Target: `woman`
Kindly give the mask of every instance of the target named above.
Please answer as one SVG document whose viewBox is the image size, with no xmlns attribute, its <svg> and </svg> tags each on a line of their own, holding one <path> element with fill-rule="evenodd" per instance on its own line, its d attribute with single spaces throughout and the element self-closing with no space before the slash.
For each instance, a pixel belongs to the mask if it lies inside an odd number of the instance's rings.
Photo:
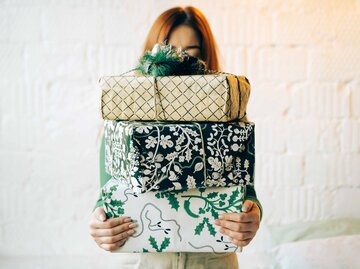
<svg viewBox="0 0 360 269">
<path fill-rule="evenodd" d="M 156 43 L 161 43 L 165 40 L 176 48 L 181 48 L 188 51 L 190 55 L 200 58 L 206 62 L 208 69 L 213 70 L 220 70 L 219 65 L 217 47 L 212 32 L 206 19 L 202 13 L 197 9 L 193 7 L 176 7 L 166 11 L 159 16 L 154 23 L 147 37 L 143 51 L 151 50 Z M 214 268 L 218 269 L 223 268 L 238 268 L 237 256 L 234 252 L 221 254 L 205 253 L 150 253 L 142 254 L 138 264 L 134 265 L 134 268 Z M 239 246 L 246 246 L 254 237 L 259 227 L 262 216 L 262 207 L 260 203 L 257 199 L 255 189 L 248 185 L 242 213 L 226 213 L 222 215 L 216 220 L 215 224 L 220 226 L 220 232 L 230 237 L 233 243 Z M 98 245 L 107 251 L 111 251 L 124 245 L 129 236 L 135 232 L 136 224 L 126 217 L 122 217 L 106 220 L 105 214 L 102 205 L 102 201 L 100 196 L 94 209 L 90 223 L 90 233 Z M 105 173 L 104 164 L 104 138 L 102 138 L 100 153 L 100 159 L 101 187 L 110 179 L 109 175 Z"/>
</svg>

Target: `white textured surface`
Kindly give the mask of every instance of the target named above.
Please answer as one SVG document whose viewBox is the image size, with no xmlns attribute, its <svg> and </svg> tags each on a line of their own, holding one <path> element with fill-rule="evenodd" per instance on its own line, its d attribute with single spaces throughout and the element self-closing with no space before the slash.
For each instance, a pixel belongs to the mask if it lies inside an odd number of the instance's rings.
<svg viewBox="0 0 360 269">
<path fill-rule="evenodd" d="M 246 75 L 251 82 L 252 90 L 248 112 L 249 118 L 256 123 L 256 190 L 265 210 L 262 226 L 343 217 L 360 217 L 359 203 L 360 185 L 360 0 L 304 0 L 288 1 L 273 0 L 207 1 L 161 1 L 69 0 L 65 1 L 47 0 L 0 0 L 0 255 L 6 257 L 0 263 L 0 267 L 27 268 L 99 268 L 106 256 L 106 268 L 115 268 L 122 259 L 99 249 L 89 235 L 87 226 L 92 209 L 98 196 L 98 132 L 102 125 L 100 114 L 100 98 L 97 81 L 100 75 L 118 74 L 134 66 L 151 23 L 164 10 L 176 5 L 192 4 L 200 8 L 209 19 L 220 48 L 225 71 Z M 264 232 L 261 227 L 257 236 L 241 255 L 248 267 L 255 251 L 263 249 L 262 240 Z"/>
</svg>

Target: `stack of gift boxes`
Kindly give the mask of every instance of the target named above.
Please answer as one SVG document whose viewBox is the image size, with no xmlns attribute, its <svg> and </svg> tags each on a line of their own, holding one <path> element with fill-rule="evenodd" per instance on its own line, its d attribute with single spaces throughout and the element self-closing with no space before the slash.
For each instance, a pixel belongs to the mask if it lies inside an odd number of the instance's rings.
<svg viewBox="0 0 360 269">
<path fill-rule="evenodd" d="M 240 248 L 233 244 L 228 237 L 219 232 L 214 222 L 222 212 L 241 212 L 247 185 L 253 185 L 255 159 L 254 130 L 255 124 L 246 120 L 246 108 L 250 93 L 250 85 L 246 77 L 227 74 L 212 74 L 210 75 L 168 76 L 159 77 L 130 75 L 126 76 L 104 76 L 99 79 L 102 92 L 102 116 L 104 120 L 105 154 L 105 169 L 112 177 L 101 189 L 104 209 L 108 218 L 124 215 L 129 216 L 139 224 L 135 232 L 117 252 L 222 252 L 239 251 Z"/>
</svg>

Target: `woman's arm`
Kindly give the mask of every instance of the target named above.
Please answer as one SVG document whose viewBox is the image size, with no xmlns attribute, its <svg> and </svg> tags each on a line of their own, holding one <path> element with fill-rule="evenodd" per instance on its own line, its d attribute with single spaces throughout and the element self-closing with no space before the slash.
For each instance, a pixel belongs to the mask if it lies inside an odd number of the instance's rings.
<svg viewBox="0 0 360 269">
<path fill-rule="evenodd" d="M 254 186 L 248 185 L 246 187 L 246 195 L 245 200 L 251 200 L 256 203 L 259 208 L 260 212 L 260 221 L 262 220 L 263 210 L 262 206 L 260 202 L 257 198 L 257 195 Z"/>
<path fill-rule="evenodd" d="M 100 194 L 92 213 L 91 218 L 89 225 L 89 232 L 98 246 L 105 250 L 110 251 L 114 250 L 124 245 L 127 240 L 131 235 L 135 233 L 134 228 L 138 226 L 130 218 L 126 216 L 122 216 L 115 218 L 106 219 L 106 216 L 103 207 L 103 203 L 101 195 L 101 188 L 107 183 L 111 176 L 105 172 L 105 140 L 103 134 L 102 138 L 100 150 Z"/>
<path fill-rule="evenodd" d="M 103 206 L 103 201 L 101 195 L 101 189 L 107 182 L 111 177 L 110 175 L 106 173 L 105 168 L 105 141 L 104 134 L 102 134 L 102 137 L 100 149 L 100 191 L 99 196 L 94 208 L 93 207 L 93 211 L 94 213 L 95 209 L 101 206 Z"/>
<path fill-rule="evenodd" d="M 225 213 L 219 216 L 219 219 L 215 220 L 215 224 L 221 226 L 219 231 L 224 234 L 229 236 L 234 244 L 242 247 L 248 245 L 252 240 L 255 236 L 259 228 L 262 217 L 263 210 L 261 204 L 257 198 L 256 193 L 254 186 L 246 185 L 246 193 L 243 205 L 242 212 L 238 213 Z"/>
</svg>

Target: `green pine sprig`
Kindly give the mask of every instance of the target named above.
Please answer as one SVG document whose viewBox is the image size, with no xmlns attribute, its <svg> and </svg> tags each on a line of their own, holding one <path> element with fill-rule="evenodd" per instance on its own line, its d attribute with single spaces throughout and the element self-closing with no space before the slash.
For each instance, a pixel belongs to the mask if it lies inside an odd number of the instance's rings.
<svg viewBox="0 0 360 269">
<path fill-rule="evenodd" d="M 205 62 L 198 58 L 189 55 L 187 52 L 180 49 L 176 50 L 170 45 L 165 42 L 160 45 L 157 43 L 151 51 L 146 51 L 144 55 L 139 59 L 139 65 L 134 69 L 145 75 L 150 75 L 156 77 L 160 76 L 183 75 L 187 75 L 206 74 L 206 66 Z"/>
</svg>

